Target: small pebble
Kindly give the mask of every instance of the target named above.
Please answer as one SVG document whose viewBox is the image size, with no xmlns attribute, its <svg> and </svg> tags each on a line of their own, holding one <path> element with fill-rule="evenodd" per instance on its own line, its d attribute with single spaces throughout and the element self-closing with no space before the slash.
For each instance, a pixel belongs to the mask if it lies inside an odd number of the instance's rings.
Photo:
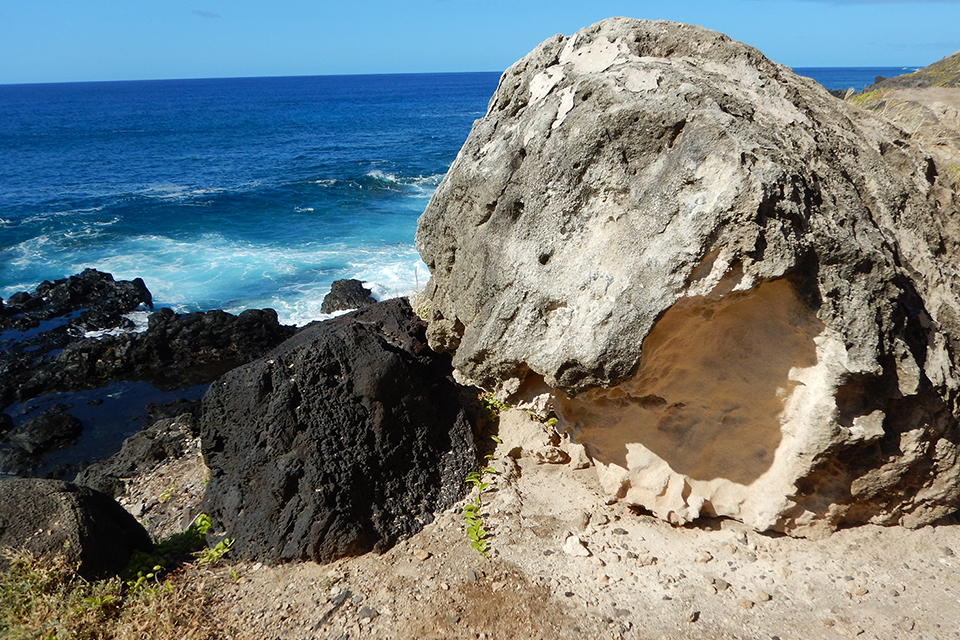
<svg viewBox="0 0 960 640">
<path fill-rule="evenodd" d="M 723 591 L 730 587 L 730 584 L 723 579 L 715 578 L 712 583 L 716 587 L 718 591 Z"/>
<path fill-rule="evenodd" d="M 714 559 L 711 553 L 705 550 L 698 551 L 696 558 L 696 562 L 703 563 L 708 563 Z"/>
<path fill-rule="evenodd" d="M 414 557 L 421 561 L 424 561 L 430 558 L 432 554 L 427 551 L 422 549 L 418 549 L 413 553 Z"/>
<path fill-rule="evenodd" d="M 700 616 L 700 611 L 696 610 L 688 610 L 685 615 L 686 621 L 693 623 L 698 621 Z"/>
<path fill-rule="evenodd" d="M 755 606 L 754 602 L 746 598 L 742 598 L 738 600 L 738 605 L 747 610 L 751 609 Z"/>
<path fill-rule="evenodd" d="M 757 594 L 757 596 L 760 601 L 765 601 L 763 602 L 769 601 L 772 599 L 772 595 L 766 592 L 762 591 Z"/>
<path fill-rule="evenodd" d="M 616 527 L 618 528 L 613 529 L 612 533 L 618 535 L 627 535 L 628 533 L 629 532 L 621 527 Z"/>
<path fill-rule="evenodd" d="M 912 631 L 915 627 L 914 621 L 907 618 L 903 618 L 895 625 L 898 630 L 904 631 Z"/>
</svg>

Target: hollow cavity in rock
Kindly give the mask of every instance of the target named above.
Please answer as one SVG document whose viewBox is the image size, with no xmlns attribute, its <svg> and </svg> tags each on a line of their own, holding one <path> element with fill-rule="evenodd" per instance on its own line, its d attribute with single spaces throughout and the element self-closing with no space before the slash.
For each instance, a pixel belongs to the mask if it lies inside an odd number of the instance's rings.
<svg viewBox="0 0 960 640">
<path fill-rule="evenodd" d="M 802 433 L 797 439 L 796 424 L 816 425 L 815 430 L 833 431 L 835 377 L 820 362 L 818 351 L 825 345 L 824 326 L 786 279 L 762 283 L 750 291 L 731 293 L 721 298 L 699 297 L 681 299 L 664 314 L 644 340 L 641 359 L 635 376 L 614 388 L 592 390 L 571 399 L 558 392 L 554 404 L 577 441 L 585 443 L 598 466 L 605 489 L 674 522 L 685 522 L 701 515 L 727 515 L 745 518 L 760 526 L 771 526 L 770 519 L 793 490 L 792 456 L 782 455 L 812 440 Z"/>
</svg>

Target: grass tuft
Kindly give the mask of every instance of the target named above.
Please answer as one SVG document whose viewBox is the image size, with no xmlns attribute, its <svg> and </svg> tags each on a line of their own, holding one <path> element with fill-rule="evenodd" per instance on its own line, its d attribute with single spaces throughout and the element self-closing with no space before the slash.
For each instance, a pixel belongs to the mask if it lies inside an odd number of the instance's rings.
<svg viewBox="0 0 960 640">
<path fill-rule="evenodd" d="M 6 550 L 2 552 L 9 562 L 8 570 L 0 573 L 0 638 L 14 640 L 140 640 L 212 640 L 227 637 L 209 611 L 216 598 L 215 575 L 205 568 L 220 560 L 228 551 L 232 541 L 226 539 L 212 549 L 198 549 L 210 520 L 203 516 L 184 532 L 159 543 L 154 555 L 142 554 L 132 559 L 123 576 L 88 582 L 77 573 L 78 566 L 70 563 L 62 556 L 40 558 L 23 551 Z"/>
</svg>

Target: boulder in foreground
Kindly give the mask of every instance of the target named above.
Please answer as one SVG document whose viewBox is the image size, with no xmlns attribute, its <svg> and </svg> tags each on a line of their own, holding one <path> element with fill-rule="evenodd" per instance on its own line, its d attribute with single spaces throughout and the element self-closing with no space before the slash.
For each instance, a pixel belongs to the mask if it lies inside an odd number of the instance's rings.
<svg viewBox="0 0 960 640">
<path fill-rule="evenodd" d="M 956 194 L 941 183 L 934 162 L 899 129 L 842 101 L 747 46 L 697 26 L 619 19 L 602 21 L 569 37 L 552 37 L 506 71 L 483 119 L 479 120 L 419 222 L 416 244 L 431 271 L 429 342 L 438 351 L 454 350 L 458 376 L 517 401 L 547 393 L 563 429 L 588 447 L 607 492 L 678 524 L 703 516 L 730 516 L 756 527 L 809 535 L 856 523 L 924 525 L 954 512 L 960 503 L 958 401 L 960 386 L 960 229 Z"/>
<path fill-rule="evenodd" d="M 373 550 L 384 551 L 401 538 L 413 535 L 433 519 L 433 513 L 451 506 L 465 493 L 464 475 L 477 467 L 470 421 L 458 399 L 459 388 L 450 378 L 450 357 L 431 352 L 424 339 L 425 323 L 414 315 L 407 300 L 397 298 L 306 328 L 267 356 L 234 370 L 213 384 L 204 398 L 201 435 L 204 458 L 212 473 L 201 508 L 234 540 L 233 550 L 240 557 L 271 562 L 311 560 L 323 563 Z"/>
<path fill-rule="evenodd" d="M 109 496 L 89 488 L 57 480 L 35 479 L 14 479 L 0 481 L 0 548 L 24 550 L 42 556 L 63 554 L 72 562 L 79 562 L 79 573 L 87 579 L 117 573 L 124 568 L 134 550 L 151 551 L 152 543 L 148 534 L 137 521 Z M 6 560 L 0 556 L 0 570 L 6 569 Z"/>
</svg>

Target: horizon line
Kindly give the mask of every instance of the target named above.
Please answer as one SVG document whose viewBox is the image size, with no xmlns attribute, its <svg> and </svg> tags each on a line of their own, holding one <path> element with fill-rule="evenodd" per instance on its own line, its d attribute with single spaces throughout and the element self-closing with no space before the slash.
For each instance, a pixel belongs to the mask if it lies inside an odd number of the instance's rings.
<svg viewBox="0 0 960 640">
<path fill-rule="evenodd" d="M 0 82 L 1 87 L 56 85 L 121 83 L 227 80 L 285 79 L 302 78 L 364 77 L 393 76 L 461 75 L 480 74 L 498 74 L 502 75 L 505 71 L 442 71 L 440 72 L 403 72 L 369 73 L 313 74 L 267 75 L 241 76 L 214 76 L 129 79 L 89 80 L 46 81 L 34 82 Z M 908 69 L 917 70 L 923 66 L 903 65 L 855 66 L 800 66 L 792 67 L 788 65 L 783 65 L 794 71 L 801 69 Z"/>
</svg>

